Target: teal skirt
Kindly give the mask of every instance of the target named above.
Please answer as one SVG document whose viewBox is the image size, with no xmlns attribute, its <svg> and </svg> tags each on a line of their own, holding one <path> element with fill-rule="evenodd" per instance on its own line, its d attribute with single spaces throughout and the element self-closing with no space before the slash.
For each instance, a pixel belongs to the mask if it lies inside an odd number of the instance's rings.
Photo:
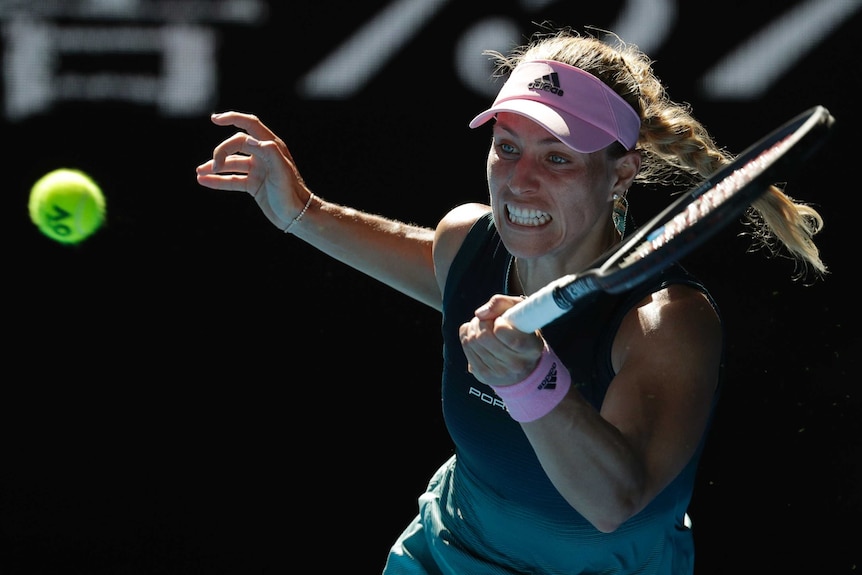
<svg viewBox="0 0 862 575">
<path fill-rule="evenodd" d="M 694 558 L 693 539 L 687 514 L 667 527 L 663 526 L 666 521 L 649 512 L 650 506 L 612 533 L 602 533 L 585 521 L 578 524 L 549 524 L 543 518 L 528 514 L 498 498 L 475 482 L 470 473 L 459 467 L 455 455 L 436 471 L 426 490 L 418 499 L 419 512 L 390 548 L 383 575 L 673 575 L 692 575 Z"/>
</svg>

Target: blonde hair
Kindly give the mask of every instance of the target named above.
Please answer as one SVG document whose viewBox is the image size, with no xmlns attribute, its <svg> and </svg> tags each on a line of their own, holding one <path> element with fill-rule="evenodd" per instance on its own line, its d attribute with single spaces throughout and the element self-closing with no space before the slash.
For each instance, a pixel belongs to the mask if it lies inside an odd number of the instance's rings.
<svg viewBox="0 0 862 575">
<path fill-rule="evenodd" d="M 652 69 L 652 60 L 637 47 L 611 34 L 604 39 L 580 34 L 569 27 L 548 32 L 538 32 L 525 44 L 515 48 L 507 55 L 491 50 L 484 52 L 495 61 L 495 75 L 507 75 L 521 60 L 548 59 L 567 63 L 593 74 L 613 89 L 637 111 L 641 118 L 641 128 L 637 148 L 642 154 L 642 167 L 634 182 L 641 184 L 677 185 L 695 185 L 735 158 L 732 154 L 718 146 L 706 129 L 692 114 L 690 105 L 672 101 L 663 85 Z M 823 219 L 817 210 L 788 196 L 776 186 L 771 186 L 746 212 L 744 222 L 753 241 L 753 249 L 764 248 L 772 255 L 780 254 L 783 248 L 799 265 L 793 277 L 803 278 L 812 268 L 818 276 L 827 272 L 813 238 L 823 227 Z"/>
</svg>

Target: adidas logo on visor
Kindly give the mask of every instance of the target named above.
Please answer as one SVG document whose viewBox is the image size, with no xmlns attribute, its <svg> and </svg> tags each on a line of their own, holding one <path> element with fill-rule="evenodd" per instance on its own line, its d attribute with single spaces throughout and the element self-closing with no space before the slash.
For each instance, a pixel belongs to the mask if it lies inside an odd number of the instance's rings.
<svg viewBox="0 0 862 575">
<path fill-rule="evenodd" d="M 533 89 L 548 92 L 556 95 L 562 97 L 564 93 L 560 86 L 558 75 L 558 73 L 554 72 L 553 73 L 537 78 L 528 84 L 528 89 Z"/>
</svg>

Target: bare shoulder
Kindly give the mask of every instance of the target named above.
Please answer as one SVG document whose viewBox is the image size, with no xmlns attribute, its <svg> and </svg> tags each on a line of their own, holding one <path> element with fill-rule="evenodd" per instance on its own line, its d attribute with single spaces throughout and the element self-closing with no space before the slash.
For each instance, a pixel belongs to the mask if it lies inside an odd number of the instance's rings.
<svg viewBox="0 0 862 575">
<path fill-rule="evenodd" d="M 649 295 L 632 308 L 624 319 L 614 343 L 614 363 L 617 370 L 625 361 L 625 356 L 639 350 L 652 350 L 646 354 L 655 361 L 657 357 L 680 360 L 679 354 L 693 358 L 701 354 L 711 356 L 720 346 L 722 329 L 719 315 L 705 293 L 689 285 L 674 284 Z M 655 354 L 658 349 L 666 353 Z"/>
<path fill-rule="evenodd" d="M 433 250 L 434 265 L 438 284 L 442 292 L 445 285 L 449 269 L 468 232 L 476 221 L 483 215 L 490 211 L 490 207 L 484 204 L 476 203 L 466 203 L 458 206 L 449 211 L 440 221 L 436 227 Z"/>
<path fill-rule="evenodd" d="M 652 327 L 654 322 L 670 321 L 675 324 L 680 321 L 688 319 L 697 324 L 718 322 L 718 316 L 707 296 L 700 290 L 686 284 L 672 284 L 652 294 L 640 302 L 635 308 L 639 317 L 639 323 L 646 327 Z"/>
</svg>

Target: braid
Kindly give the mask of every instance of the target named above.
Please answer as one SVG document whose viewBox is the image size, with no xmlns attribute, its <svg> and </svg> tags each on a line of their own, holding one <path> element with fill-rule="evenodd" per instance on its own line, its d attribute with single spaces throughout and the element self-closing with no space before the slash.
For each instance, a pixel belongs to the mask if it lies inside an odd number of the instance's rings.
<svg viewBox="0 0 862 575">
<path fill-rule="evenodd" d="M 581 35 L 569 28 L 535 34 L 527 44 L 513 50 L 508 56 L 495 51 L 486 51 L 496 62 L 496 74 L 502 75 L 512 70 L 521 60 L 548 59 L 564 62 L 593 74 L 613 89 L 637 111 L 642 120 L 638 145 L 642 158 L 641 169 L 635 180 L 639 184 L 686 186 L 695 185 L 734 159 L 734 155 L 719 147 L 707 130 L 692 114 L 690 105 L 672 101 L 665 88 L 652 69 L 652 61 L 634 45 L 627 44 L 611 33 L 603 39 Z M 803 277 L 810 268 L 819 274 L 826 274 L 826 269 L 813 238 L 823 227 L 822 216 L 812 207 L 795 201 L 776 186 L 772 186 L 745 214 L 746 235 L 753 239 L 753 249 L 766 248 L 771 255 L 778 255 L 783 249 L 801 265 L 795 277 Z M 622 154 L 622 146 L 611 146 L 612 151 Z"/>
<path fill-rule="evenodd" d="M 771 186 L 765 194 L 755 201 L 747 213 L 747 222 L 752 230 L 748 233 L 754 241 L 754 248 L 764 248 L 774 255 L 781 253 L 782 246 L 796 259 L 811 266 L 820 274 L 828 273 L 826 267 L 820 259 L 819 250 L 812 238 L 823 228 L 823 220 L 821 215 L 815 208 L 792 199 L 776 186 Z M 807 268 L 798 270 L 797 276 L 803 278 L 806 274 Z"/>
</svg>

